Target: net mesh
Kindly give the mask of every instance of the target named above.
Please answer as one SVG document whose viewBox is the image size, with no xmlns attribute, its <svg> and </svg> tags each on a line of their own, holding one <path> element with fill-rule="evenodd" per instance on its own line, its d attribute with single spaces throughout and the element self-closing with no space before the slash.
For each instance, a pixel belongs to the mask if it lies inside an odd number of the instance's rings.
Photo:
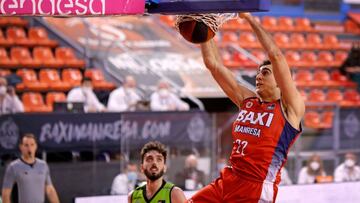
<svg viewBox="0 0 360 203">
<path fill-rule="evenodd" d="M 215 33 L 218 31 L 222 24 L 229 20 L 237 17 L 237 13 L 219 13 L 217 14 L 213 13 L 207 14 L 196 14 L 180 15 L 176 16 L 175 27 L 179 32 L 179 24 L 183 22 L 196 20 L 194 21 L 202 22 L 205 24 Z"/>
</svg>

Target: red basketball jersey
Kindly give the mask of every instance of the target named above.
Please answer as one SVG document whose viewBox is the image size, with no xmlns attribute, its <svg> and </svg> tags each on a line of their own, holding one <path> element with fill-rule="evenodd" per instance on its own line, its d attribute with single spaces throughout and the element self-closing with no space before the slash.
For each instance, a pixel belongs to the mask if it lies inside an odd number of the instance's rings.
<svg viewBox="0 0 360 203">
<path fill-rule="evenodd" d="M 300 131 L 291 126 L 289 122 L 285 118 L 281 109 L 280 100 L 273 102 L 260 102 L 260 98 L 249 98 L 244 100 L 241 106 L 239 114 L 232 127 L 233 147 L 230 162 L 234 170 L 241 176 L 246 179 L 262 182 L 264 181 L 277 184 L 280 180 L 280 170 L 286 161 L 287 159 L 287 153 L 290 147 L 295 140 Z"/>
</svg>

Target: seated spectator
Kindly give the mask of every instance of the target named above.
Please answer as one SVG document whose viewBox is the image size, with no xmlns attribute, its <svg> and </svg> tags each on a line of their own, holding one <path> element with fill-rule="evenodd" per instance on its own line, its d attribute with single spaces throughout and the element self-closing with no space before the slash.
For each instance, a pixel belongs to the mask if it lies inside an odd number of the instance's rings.
<svg viewBox="0 0 360 203">
<path fill-rule="evenodd" d="M 135 111 L 137 103 L 141 100 L 141 98 L 136 89 L 136 80 L 131 76 L 127 76 L 123 85 L 123 86 L 116 89 L 111 92 L 109 98 L 107 107 L 109 112 L 110 111 L 114 112 L 131 111 Z"/>
<path fill-rule="evenodd" d="M 2 115 L 16 113 L 20 112 L 24 112 L 24 108 L 22 103 L 16 94 L 14 88 L 10 86 L 7 86 L 7 81 L 5 78 L 1 77 L 0 78 L 0 116 Z"/>
<path fill-rule="evenodd" d="M 311 156 L 307 162 L 307 166 L 303 167 L 300 171 L 298 178 L 298 184 L 311 184 L 316 183 L 316 178 L 319 176 L 326 176 L 326 172 L 325 172 L 323 167 L 323 163 L 321 159 L 318 155 L 315 154 Z"/>
<path fill-rule="evenodd" d="M 185 167 L 182 171 L 177 174 L 176 175 L 176 181 L 175 181 L 177 186 L 185 190 L 197 190 L 202 188 L 205 184 L 205 176 L 204 172 L 198 169 L 197 168 L 197 157 L 192 154 L 188 156 L 187 157 L 185 161 Z"/>
<path fill-rule="evenodd" d="M 113 181 L 111 188 L 111 195 L 125 195 L 127 194 L 134 189 L 135 189 L 136 184 L 138 183 L 139 177 L 138 169 L 137 165 L 133 163 L 129 163 L 128 165 L 127 163 L 126 169 L 121 173 L 116 176 Z"/>
<path fill-rule="evenodd" d="M 334 174 L 335 182 L 339 182 L 356 181 L 360 181 L 360 166 L 356 165 L 357 159 L 356 155 L 352 153 L 348 153 L 345 155 L 345 159 L 343 163 L 338 166 L 335 170 Z"/>
<path fill-rule="evenodd" d="M 189 110 L 189 105 L 185 102 L 180 99 L 177 95 L 172 92 L 171 92 L 169 84 L 167 81 L 162 80 L 158 83 L 157 90 L 151 95 L 150 100 L 150 106 L 152 111 L 184 111 Z"/>
<path fill-rule="evenodd" d="M 289 176 L 287 169 L 284 167 L 281 169 L 281 180 L 280 185 L 292 185 L 292 181 Z"/>
<path fill-rule="evenodd" d="M 87 112 L 99 112 L 104 111 L 106 110 L 104 105 L 100 102 L 93 91 L 93 88 L 92 83 L 90 78 L 85 77 L 82 82 L 82 84 L 80 87 L 76 87 L 71 90 L 70 91 L 67 96 L 67 101 L 70 102 L 83 102 L 84 104 L 84 111 Z"/>
</svg>

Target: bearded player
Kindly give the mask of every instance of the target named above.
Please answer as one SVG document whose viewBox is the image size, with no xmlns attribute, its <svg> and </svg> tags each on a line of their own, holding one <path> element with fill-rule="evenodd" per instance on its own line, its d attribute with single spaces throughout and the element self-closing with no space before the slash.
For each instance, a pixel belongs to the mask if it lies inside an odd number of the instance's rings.
<svg viewBox="0 0 360 203">
<path fill-rule="evenodd" d="M 171 183 L 167 182 L 162 178 L 167 169 L 166 164 L 167 152 L 164 146 L 159 142 L 150 142 L 145 144 L 141 151 L 141 169 L 147 178 L 146 184 L 137 188 L 129 194 L 128 199 L 128 203 L 182 203 L 186 202 L 185 196 L 182 190 Z"/>
</svg>

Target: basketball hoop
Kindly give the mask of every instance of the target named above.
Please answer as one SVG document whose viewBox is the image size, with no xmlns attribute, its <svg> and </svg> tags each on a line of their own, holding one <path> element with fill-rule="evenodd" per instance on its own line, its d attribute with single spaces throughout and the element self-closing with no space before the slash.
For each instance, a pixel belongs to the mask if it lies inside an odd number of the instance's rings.
<svg viewBox="0 0 360 203">
<path fill-rule="evenodd" d="M 215 33 L 218 31 L 222 24 L 229 20 L 237 17 L 238 15 L 235 13 L 219 13 L 217 14 L 213 13 L 210 13 L 206 14 L 196 14 L 180 15 L 176 16 L 175 28 L 179 31 L 179 24 L 183 22 L 190 21 L 194 21 L 202 22 L 205 24 Z"/>
</svg>

